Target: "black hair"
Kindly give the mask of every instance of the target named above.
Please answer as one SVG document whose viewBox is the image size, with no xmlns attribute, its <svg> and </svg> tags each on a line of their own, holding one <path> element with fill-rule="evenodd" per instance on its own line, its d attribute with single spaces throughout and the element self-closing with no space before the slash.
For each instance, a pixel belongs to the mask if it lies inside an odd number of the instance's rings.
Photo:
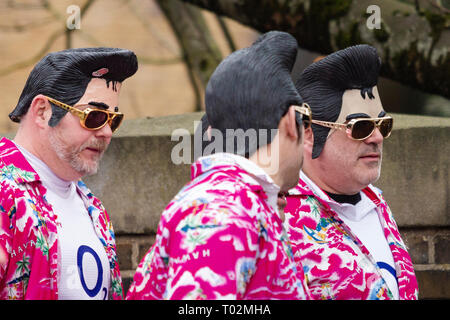
<svg viewBox="0 0 450 320">
<path fill-rule="evenodd" d="M 242 150 L 234 141 L 234 153 L 248 157 L 261 147 L 272 142 L 273 137 L 270 129 L 277 129 L 281 118 L 285 115 L 290 105 L 300 105 L 303 101 L 295 87 L 290 74 L 294 65 L 298 48 L 296 40 L 288 33 L 276 31 L 272 31 L 262 35 L 249 47 L 234 52 L 222 61 L 211 76 L 206 89 L 205 100 L 207 119 L 212 127 L 221 131 L 224 137 L 224 146 L 228 143 L 225 129 L 241 129 L 245 132 L 250 129 L 267 129 L 267 139 L 260 139 L 258 134 L 256 142 L 246 141 Z M 300 117 L 296 120 L 301 122 Z"/>
<path fill-rule="evenodd" d="M 101 78 L 106 80 L 107 86 L 112 85 L 114 90 L 117 82 L 122 82 L 127 78 L 131 76 L 137 71 L 138 65 L 136 55 L 131 51 L 123 49 L 99 47 L 101 48 L 85 48 L 69 49 L 50 53 L 37 63 L 31 72 L 25 85 L 16 107 L 9 115 L 10 119 L 15 122 L 20 122 L 20 118 L 27 113 L 31 103 L 34 97 L 39 94 L 45 95 L 69 105 L 73 105 L 79 101 L 84 94 L 87 87 L 92 78 Z M 67 111 L 57 107 L 52 104 L 52 115 L 49 121 L 49 125 L 53 127 L 57 125 Z"/>
<path fill-rule="evenodd" d="M 375 48 L 368 45 L 355 45 L 333 53 L 307 67 L 295 82 L 296 88 L 303 98 L 311 107 L 313 119 L 325 121 L 334 122 L 338 119 L 342 106 L 342 98 L 345 91 L 352 89 L 360 89 L 363 98 L 374 99 L 372 88 L 377 85 L 378 77 L 381 64 L 381 60 Z M 314 143 L 312 155 L 313 160 L 319 156 L 324 146 L 330 129 L 314 124 L 312 126 L 314 137 Z"/>
</svg>

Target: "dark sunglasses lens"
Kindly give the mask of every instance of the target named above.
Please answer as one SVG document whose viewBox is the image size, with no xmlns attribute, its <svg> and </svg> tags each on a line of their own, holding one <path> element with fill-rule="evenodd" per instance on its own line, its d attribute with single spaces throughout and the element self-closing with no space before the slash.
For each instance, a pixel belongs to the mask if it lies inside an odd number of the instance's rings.
<svg viewBox="0 0 450 320">
<path fill-rule="evenodd" d="M 108 118 L 108 117 L 107 113 L 100 111 L 91 111 L 88 115 L 85 120 L 85 126 L 90 129 L 95 129 L 100 127 L 107 122 Z"/>
<path fill-rule="evenodd" d="M 355 139 L 362 139 L 366 138 L 373 132 L 375 124 L 373 121 L 367 120 L 361 120 L 356 122 L 353 126 L 352 131 L 352 137 Z"/>
<path fill-rule="evenodd" d="M 117 129 L 120 125 L 123 119 L 123 115 L 117 115 L 113 118 L 115 119 L 112 119 L 111 124 L 111 131 L 113 132 L 117 130 Z"/>
<path fill-rule="evenodd" d="M 381 125 L 380 123 L 379 129 L 383 137 L 388 137 L 390 134 L 392 130 L 393 126 L 393 119 L 385 119 L 387 120 L 382 120 Z"/>
</svg>

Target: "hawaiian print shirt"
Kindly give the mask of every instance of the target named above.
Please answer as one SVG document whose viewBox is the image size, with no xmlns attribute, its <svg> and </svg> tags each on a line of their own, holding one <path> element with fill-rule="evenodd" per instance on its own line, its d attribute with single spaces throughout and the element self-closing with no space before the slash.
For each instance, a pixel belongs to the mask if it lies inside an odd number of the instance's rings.
<svg viewBox="0 0 450 320">
<path fill-rule="evenodd" d="M 304 180 L 300 179 L 299 184 L 290 191 L 285 209 L 286 220 L 285 225 L 290 238 L 296 262 L 302 266 L 307 280 L 307 285 L 312 299 L 393 299 L 393 296 L 381 274 L 380 270 L 375 261 L 367 249 L 330 207 L 326 201 L 312 191 Z M 418 299 L 418 287 L 411 259 L 403 242 L 390 209 L 378 189 L 370 185 L 362 191 L 375 203 L 377 213 L 393 256 L 398 284 L 400 299 Z"/>
<path fill-rule="evenodd" d="M 276 210 L 268 204 L 266 191 L 256 177 L 243 169 L 239 162 L 251 162 L 243 157 L 224 153 L 217 154 L 201 158 L 191 166 L 192 181 L 183 188 L 168 205 L 162 214 L 155 242 L 139 265 L 132 284 L 127 295 L 128 299 L 307 299 L 303 285 L 304 276 L 301 268 L 297 268 L 293 258 L 292 251 L 281 220 Z"/>
<path fill-rule="evenodd" d="M 0 144 L 0 246 L 7 254 L 7 263 L 0 267 L 0 299 L 58 299 L 58 288 L 57 284 L 58 274 L 58 237 L 57 233 L 58 217 L 46 199 L 46 189 L 42 184 L 39 177 L 12 141 L 2 137 Z M 106 251 L 110 263 L 111 273 L 112 299 L 123 299 L 123 294 L 122 284 L 116 254 L 115 238 L 112 226 L 106 211 L 99 199 L 94 196 L 82 181 L 79 181 L 77 187 L 91 218 L 95 230 Z"/>
</svg>

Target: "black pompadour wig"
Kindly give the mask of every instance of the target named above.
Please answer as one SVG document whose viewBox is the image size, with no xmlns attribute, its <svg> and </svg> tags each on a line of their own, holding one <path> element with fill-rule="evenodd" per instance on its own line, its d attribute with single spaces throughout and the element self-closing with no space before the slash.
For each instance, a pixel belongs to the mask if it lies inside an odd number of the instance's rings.
<svg viewBox="0 0 450 320">
<path fill-rule="evenodd" d="M 270 129 L 277 129 L 281 118 L 286 114 L 290 105 L 300 105 L 303 101 L 296 89 L 290 74 L 294 65 L 298 48 L 297 41 L 288 33 L 276 31 L 272 31 L 262 35 L 249 47 L 234 52 L 222 61 L 211 76 L 206 89 L 205 100 L 207 119 L 212 128 L 219 129 L 224 138 L 224 146 L 231 141 L 226 134 L 227 129 L 241 129 L 245 132 L 250 129 L 258 130 L 267 129 L 267 139 L 261 139 L 257 134 L 257 142 L 245 141 L 245 147 L 240 146 L 234 140 L 233 153 L 247 157 L 251 156 L 257 149 L 272 142 L 274 137 Z M 296 120 L 301 123 L 300 116 Z"/>
<path fill-rule="evenodd" d="M 353 89 L 360 89 L 363 98 L 374 99 L 372 88 L 377 85 L 378 77 L 381 64 L 381 60 L 374 47 L 367 45 L 355 45 L 331 54 L 307 67 L 295 82 L 296 88 L 303 98 L 311 107 L 313 119 L 323 121 L 334 122 L 338 119 L 342 105 L 342 98 L 345 91 Z M 328 128 L 313 124 L 312 128 L 314 135 L 314 143 L 312 155 L 313 160 L 320 155 L 326 141 L 330 128 Z"/>
<path fill-rule="evenodd" d="M 137 57 L 132 51 L 124 49 L 100 47 L 98 48 L 83 48 L 69 49 L 50 53 L 37 63 L 31 72 L 25 85 L 16 107 L 9 115 L 10 119 L 15 122 L 20 122 L 21 117 L 27 113 L 33 99 L 36 95 L 41 94 L 46 95 L 69 105 L 73 105 L 78 102 L 85 92 L 88 85 L 92 78 L 101 78 L 106 80 L 107 86 L 112 85 L 114 90 L 117 82 L 122 82 L 136 72 L 138 67 Z M 67 112 L 67 111 L 57 107 L 52 104 L 52 115 L 49 121 L 49 125 L 53 127 L 57 125 Z"/>
</svg>

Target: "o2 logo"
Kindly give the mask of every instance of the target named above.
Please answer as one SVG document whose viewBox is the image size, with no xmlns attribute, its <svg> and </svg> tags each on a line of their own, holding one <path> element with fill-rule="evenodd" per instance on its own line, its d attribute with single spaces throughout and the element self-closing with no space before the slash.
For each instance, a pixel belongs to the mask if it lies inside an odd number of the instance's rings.
<svg viewBox="0 0 450 320">
<path fill-rule="evenodd" d="M 97 254 L 91 247 L 84 245 L 79 247 L 77 254 L 77 264 L 81 285 L 83 289 L 89 297 L 95 297 L 102 289 L 103 295 L 103 300 L 107 300 L 107 290 L 105 287 L 101 288 L 103 279 L 103 269 L 100 258 Z M 83 269 L 83 260 L 86 255 L 90 255 L 94 258 L 98 271 L 96 285 L 90 289 L 86 283 L 84 274 Z"/>
</svg>

